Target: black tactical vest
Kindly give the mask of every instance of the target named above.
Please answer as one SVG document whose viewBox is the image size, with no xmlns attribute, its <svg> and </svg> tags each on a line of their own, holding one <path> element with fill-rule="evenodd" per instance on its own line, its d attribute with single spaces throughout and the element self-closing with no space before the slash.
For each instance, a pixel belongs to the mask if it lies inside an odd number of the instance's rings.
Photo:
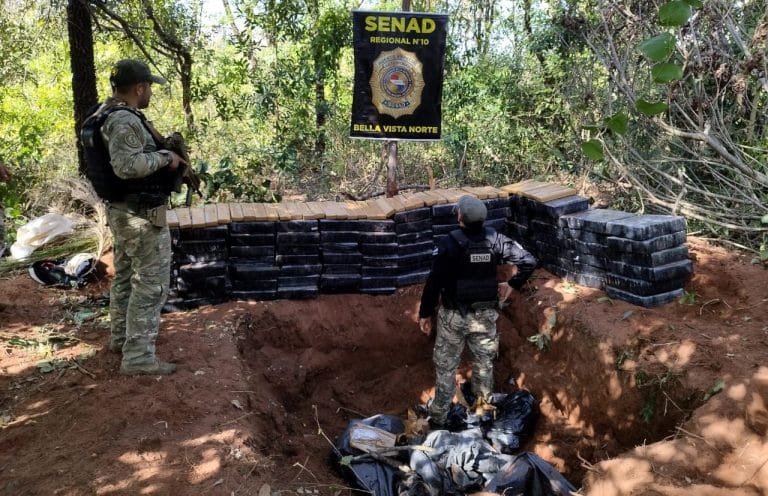
<svg viewBox="0 0 768 496">
<path fill-rule="evenodd" d="M 154 198 L 161 198 L 157 205 L 163 204 L 173 189 L 173 171 L 163 168 L 144 178 L 132 179 L 122 179 L 116 175 L 110 161 L 108 149 L 102 138 L 101 128 L 109 115 L 113 112 L 121 110 L 132 112 L 140 118 L 143 126 L 147 127 L 146 118 L 139 112 L 124 106 L 108 106 L 95 108 L 93 113 L 87 118 L 83 124 L 80 135 L 84 150 L 84 156 L 86 164 L 86 176 L 90 181 L 99 197 L 106 201 L 114 202 L 123 201 L 129 196 L 147 195 Z M 163 149 L 164 145 L 156 140 L 153 136 L 157 150 Z"/>
<path fill-rule="evenodd" d="M 496 275 L 498 260 L 491 248 L 490 236 L 491 230 L 486 228 L 483 239 L 478 242 L 471 241 L 462 230 L 453 230 L 450 235 L 462 249 L 462 253 L 459 266 L 457 267 L 458 275 L 456 286 L 456 303 L 461 307 L 467 308 L 479 305 L 494 306 L 498 299 L 498 285 Z"/>
</svg>

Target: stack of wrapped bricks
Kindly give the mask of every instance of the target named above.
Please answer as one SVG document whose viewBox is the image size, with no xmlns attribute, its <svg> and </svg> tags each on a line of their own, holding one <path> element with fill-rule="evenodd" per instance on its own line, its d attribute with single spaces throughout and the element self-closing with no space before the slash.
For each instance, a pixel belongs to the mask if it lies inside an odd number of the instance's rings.
<svg viewBox="0 0 768 496">
<path fill-rule="evenodd" d="M 554 274 L 581 285 L 605 290 L 609 296 L 646 307 L 652 307 L 671 302 L 682 295 L 684 286 L 693 271 L 686 244 L 686 223 L 683 217 L 662 215 L 639 215 L 608 209 L 591 209 L 586 199 L 575 194 L 574 190 L 560 186 L 528 181 L 506 187 L 512 194 L 512 212 L 508 222 L 508 232 L 537 255 L 542 266 Z"/>
<path fill-rule="evenodd" d="M 687 250 L 684 218 L 671 216 L 637 215 L 611 210 L 589 208 L 588 201 L 569 188 L 532 181 L 526 181 L 500 188 L 484 187 L 433 190 L 359 202 L 286 202 L 275 204 L 239 203 L 209 205 L 171 210 L 168 217 L 173 239 L 172 293 L 168 304 L 179 309 L 234 299 L 310 298 L 320 293 L 347 293 L 390 294 L 400 287 L 426 281 L 435 247 L 441 239 L 458 226 L 454 206 L 460 197 L 467 194 L 483 199 L 488 209 L 487 225 L 511 236 L 537 256 L 544 269 L 581 285 L 605 289 L 610 296 L 644 306 L 657 306 L 679 297 L 692 269 Z"/>
</svg>

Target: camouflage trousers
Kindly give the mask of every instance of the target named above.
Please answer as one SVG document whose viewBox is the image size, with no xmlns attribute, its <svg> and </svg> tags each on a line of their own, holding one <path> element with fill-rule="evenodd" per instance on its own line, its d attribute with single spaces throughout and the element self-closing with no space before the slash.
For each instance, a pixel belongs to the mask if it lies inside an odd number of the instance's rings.
<svg viewBox="0 0 768 496">
<path fill-rule="evenodd" d="M 497 355 L 499 342 L 496 327 L 498 312 L 493 309 L 486 309 L 468 313 L 464 318 L 459 311 L 442 308 L 438 311 L 436 341 L 433 353 L 433 359 L 436 370 L 436 393 L 430 408 L 430 415 L 436 423 L 445 423 L 455 391 L 455 375 L 466 343 L 470 351 L 472 369 L 471 384 L 473 393 L 479 397 L 486 397 L 492 393 L 494 381 L 493 372 L 493 361 Z"/>
<path fill-rule="evenodd" d="M 110 347 L 122 347 L 123 365 L 137 365 L 152 363 L 155 359 L 155 343 L 159 328 L 161 309 L 167 297 L 170 279 L 171 243 L 168 227 L 155 227 L 145 218 L 129 211 L 124 204 L 116 203 L 108 207 L 108 222 L 113 235 L 115 275 L 111 285 L 110 300 L 111 333 Z"/>
</svg>

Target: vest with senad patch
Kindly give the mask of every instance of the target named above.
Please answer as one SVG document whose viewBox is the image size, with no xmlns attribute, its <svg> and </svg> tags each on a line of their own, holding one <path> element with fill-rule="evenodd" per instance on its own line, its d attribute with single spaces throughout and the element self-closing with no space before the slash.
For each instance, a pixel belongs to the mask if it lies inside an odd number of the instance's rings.
<svg viewBox="0 0 768 496">
<path fill-rule="evenodd" d="M 450 235 L 463 250 L 457 270 L 458 274 L 456 285 L 456 304 L 468 306 L 476 303 L 487 302 L 494 302 L 498 300 L 498 286 L 496 273 L 498 264 L 497 256 L 492 250 L 490 241 L 488 239 L 489 230 L 487 228 L 485 235 L 481 241 L 476 242 L 469 239 L 463 231 L 459 230 L 452 231 Z"/>
</svg>

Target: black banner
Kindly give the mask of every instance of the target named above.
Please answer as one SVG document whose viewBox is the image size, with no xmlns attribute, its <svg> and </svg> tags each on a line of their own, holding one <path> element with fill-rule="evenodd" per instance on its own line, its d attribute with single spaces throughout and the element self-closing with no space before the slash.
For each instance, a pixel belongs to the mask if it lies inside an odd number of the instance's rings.
<svg viewBox="0 0 768 496">
<path fill-rule="evenodd" d="M 405 12 L 375 12 L 353 11 L 353 38 L 355 62 L 355 77 L 352 110 L 351 136 L 360 138 L 404 140 L 439 140 L 441 133 L 441 112 L 442 80 L 448 15 Z"/>
</svg>

